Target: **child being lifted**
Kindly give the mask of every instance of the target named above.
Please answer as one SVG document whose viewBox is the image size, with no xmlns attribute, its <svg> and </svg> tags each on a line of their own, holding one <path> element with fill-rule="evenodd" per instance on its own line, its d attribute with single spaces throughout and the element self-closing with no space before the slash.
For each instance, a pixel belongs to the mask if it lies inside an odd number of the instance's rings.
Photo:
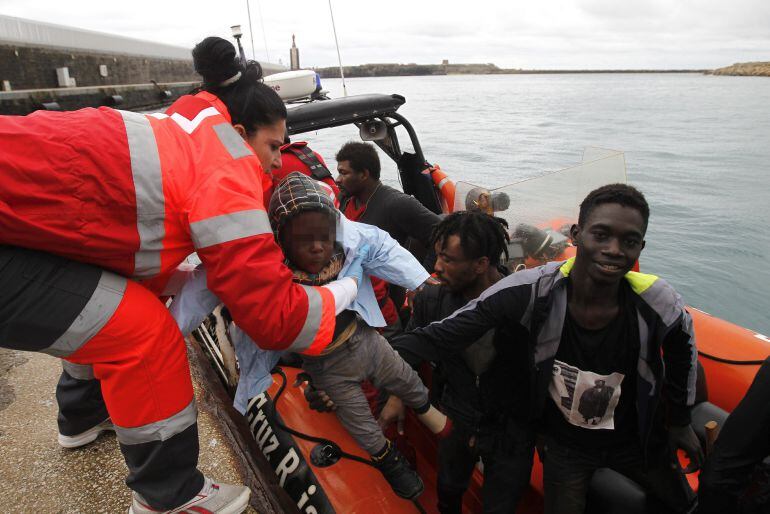
<svg viewBox="0 0 770 514">
<path fill-rule="evenodd" d="M 337 418 L 359 445 L 367 452 L 396 493 L 403 498 L 415 498 L 424 490 L 421 479 L 384 435 L 373 416 L 360 384 L 366 380 L 400 398 L 432 432 L 444 437 L 451 429 L 451 421 L 430 404 L 427 389 L 413 369 L 403 361 L 374 327 L 385 325 L 368 276 L 373 275 L 406 288 L 415 289 L 428 279 L 429 275 L 414 257 L 383 231 L 375 227 L 350 221 L 341 215 L 322 184 L 295 171 L 280 181 L 270 201 L 269 216 L 276 240 L 283 250 L 287 265 L 293 272 L 295 281 L 306 286 L 321 286 L 341 276 L 357 279 L 358 295 L 349 305 L 338 306 L 332 342 L 317 355 L 302 354 L 303 368 L 310 376 L 314 386 L 325 391 L 336 406 Z M 266 375 L 282 352 L 268 352 L 238 340 L 249 339 L 234 329 L 235 345 L 242 373 L 235 399 L 254 396 L 260 392 L 253 387 L 257 382 L 264 388 Z M 201 274 L 187 284 L 171 308 L 185 334 L 203 317 L 195 315 L 190 322 L 189 297 L 200 303 L 205 276 Z M 215 299 L 203 310 L 210 311 L 217 304 Z M 356 295 L 348 293 L 348 299 Z"/>
</svg>

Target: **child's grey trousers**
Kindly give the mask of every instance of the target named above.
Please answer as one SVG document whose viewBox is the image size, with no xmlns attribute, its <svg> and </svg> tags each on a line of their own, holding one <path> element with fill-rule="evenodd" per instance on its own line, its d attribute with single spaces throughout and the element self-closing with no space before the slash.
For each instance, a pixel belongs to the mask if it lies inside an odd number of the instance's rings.
<svg viewBox="0 0 770 514">
<path fill-rule="evenodd" d="M 336 412 L 338 419 L 360 446 L 371 455 L 381 452 L 387 441 L 371 411 L 360 384 L 365 380 L 371 381 L 374 386 L 400 398 L 407 407 L 423 410 L 429 401 L 428 390 L 414 370 L 400 357 L 383 336 L 359 319 L 357 328 L 349 340 L 328 355 L 314 356 L 302 356 L 304 370 L 310 375 L 314 387 L 325 392 L 337 406 Z"/>
</svg>

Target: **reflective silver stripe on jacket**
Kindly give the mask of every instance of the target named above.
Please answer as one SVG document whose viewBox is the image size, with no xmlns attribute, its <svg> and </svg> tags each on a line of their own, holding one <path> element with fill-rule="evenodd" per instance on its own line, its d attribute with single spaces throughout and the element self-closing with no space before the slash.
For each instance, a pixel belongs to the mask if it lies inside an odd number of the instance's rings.
<svg viewBox="0 0 770 514">
<path fill-rule="evenodd" d="M 66 331 L 49 347 L 41 352 L 58 357 L 66 357 L 72 354 L 87 342 L 103 328 L 115 312 L 122 300 L 127 284 L 126 279 L 110 272 L 103 271 L 99 281 L 92 295 L 81 312 Z"/>
<path fill-rule="evenodd" d="M 562 264 L 549 263 L 545 266 L 543 276 L 537 281 L 537 290 L 534 300 L 540 297 L 545 297 L 552 295 L 551 305 L 545 320 L 537 335 L 537 342 L 534 349 L 534 361 L 538 364 L 556 356 L 561 339 L 567 307 L 567 291 L 565 286 L 554 290 L 561 281 L 567 280 L 565 276 L 557 270 Z"/>
<path fill-rule="evenodd" d="M 86 365 L 73 363 L 65 360 L 61 360 L 63 370 L 74 379 L 81 380 L 91 380 L 95 378 L 93 368 L 93 366 L 89 364 Z"/>
<path fill-rule="evenodd" d="M 530 290 L 530 297 L 529 302 L 525 311 L 521 318 L 521 322 L 522 326 L 528 327 L 528 329 L 531 333 L 532 316 L 536 299 L 536 291 L 533 286 Z"/>
<path fill-rule="evenodd" d="M 664 280 L 659 278 L 639 295 L 661 318 L 664 324 L 668 327 L 678 320 L 685 308 L 680 295 Z"/>
<path fill-rule="evenodd" d="M 156 140 L 149 121 L 145 115 L 124 111 L 118 111 L 123 118 L 126 128 L 136 200 L 137 220 L 137 228 L 139 236 L 139 248 L 135 255 L 134 278 L 150 278 L 159 274 L 161 269 L 161 257 L 162 243 L 165 236 L 165 202 L 160 161 Z"/>
<path fill-rule="evenodd" d="M 681 319 L 681 330 L 690 336 L 690 359 L 691 363 L 687 379 L 687 405 L 693 405 L 695 400 L 697 373 L 697 349 L 695 335 L 690 314 L 685 310 L 685 306 L 680 294 L 663 279 L 658 278 L 654 283 L 639 295 L 661 318 L 667 329 Z"/>
<path fill-rule="evenodd" d="M 657 381 L 648 363 L 649 355 L 649 328 L 647 323 L 641 313 L 637 311 L 640 346 L 637 367 L 637 371 L 640 377 L 651 385 L 649 396 L 653 396 L 657 393 L 656 389 Z"/>
<path fill-rule="evenodd" d="M 688 394 L 687 401 L 687 405 L 691 406 L 695 404 L 697 374 L 698 358 L 697 347 L 694 329 L 692 319 L 689 313 L 683 308 L 682 330 L 690 336 L 691 343 L 690 348 L 691 353 L 690 358 L 692 364 L 688 373 L 687 386 Z M 679 297 L 680 303 L 681 301 L 681 297 Z"/>
<path fill-rule="evenodd" d="M 534 361 L 538 364 L 554 357 L 558 350 L 561 339 L 567 308 L 567 292 L 566 287 L 561 287 L 553 292 L 551 306 L 546 319 L 537 336 L 537 342 L 534 349 Z M 561 280 L 566 280 L 563 276 Z"/>
<path fill-rule="evenodd" d="M 482 294 L 454 312 L 445 319 L 453 318 L 462 312 L 475 309 L 479 302 L 483 301 L 502 290 L 513 287 L 536 283 L 539 278 L 548 273 L 552 273 L 559 266 L 547 266 L 523 270 L 504 277 L 488 288 Z M 532 310 L 535 297 L 533 293 L 531 297 L 531 301 L 527 308 L 521 321 L 522 324 L 528 323 L 531 319 Z M 444 320 L 437 320 L 430 324 L 437 324 Z"/>
<path fill-rule="evenodd" d="M 254 155 L 251 149 L 244 140 L 233 127 L 233 126 L 228 123 L 222 123 L 212 127 L 219 140 L 229 153 L 233 159 L 237 159 L 251 155 Z"/>
<path fill-rule="evenodd" d="M 179 412 L 166 419 L 138 427 L 129 428 L 114 426 L 119 442 L 124 445 L 132 445 L 158 441 L 165 441 L 182 432 L 197 422 L 197 410 L 194 399 L 185 407 Z"/>
<path fill-rule="evenodd" d="M 303 326 L 300 332 L 288 348 L 288 350 L 295 352 L 301 352 L 309 348 L 312 344 L 318 332 L 322 320 L 323 308 L 323 301 L 320 292 L 311 286 L 300 285 L 306 293 L 308 298 L 308 312 Z"/>
<path fill-rule="evenodd" d="M 266 212 L 257 208 L 213 217 L 191 223 L 190 228 L 195 249 L 199 249 L 251 236 L 273 233 Z"/>
</svg>

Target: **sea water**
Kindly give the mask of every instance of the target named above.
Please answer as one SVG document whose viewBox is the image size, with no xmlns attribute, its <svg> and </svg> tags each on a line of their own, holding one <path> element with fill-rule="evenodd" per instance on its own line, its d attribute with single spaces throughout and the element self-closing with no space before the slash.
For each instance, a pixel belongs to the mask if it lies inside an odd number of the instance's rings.
<svg viewBox="0 0 770 514">
<path fill-rule="evenodd" d="M 580 163 L 584 147 L 594 146 L 624 151 L 629 181 L 642 190 L 651 205 L 651 219 L 641 260 L 642 271 L 660 275 L 673 284 L 689 305 L 770 336 L 770 97 L 770 78 L 710 76 L 694 74 L 575 74 L 400 77 L 347 79 L 348 94 L 398 93 L 407 99 L 400 111 L 416 129 L 426 160 L 438 164 L 453 178 L 494 188 Z M 347 126 L 296 137 L 308 140 L 334 170 L 334 154 L 346 140 L 360 140 L 356 129 Z M 382 152 L 384 183 L 399 184 L 395 166 Z M 322 82 L 334 98 L 342 96 L 341 80 L 328 79 Z M 411 149 L 403 132 L 399 135 L 405 149 Z"/>
</svg>

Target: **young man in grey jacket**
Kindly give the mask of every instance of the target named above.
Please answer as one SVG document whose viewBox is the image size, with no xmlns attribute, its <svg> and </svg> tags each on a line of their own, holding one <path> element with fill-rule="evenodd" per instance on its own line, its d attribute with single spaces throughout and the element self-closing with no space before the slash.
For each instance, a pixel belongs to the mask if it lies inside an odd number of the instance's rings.
<svg viewBox="0 0 770 514">
<path fill-rule="evenodd" d="M 697 354 L 691 320 L 678 293 L 661 278 L 631 271 L 643 248 L 650 208 L 641 193 L 632 187 L 614 183 L 591 192 L 581 205 L 578 223 L 570 229 L 577 251 L 575 259 L 549 264 L 505 277 L 465 306 L 442 321 L 397 337 L 395 344 L 403 346 L 425 342 L 457 352 L 495 326 L 518 334 L 509 344 L 528 345 L 530 352 L 533 409 L 538 413 L 546 437 L 544 475 L 546 513 L 583 513 L 588 486 L 595 469 L 609 466 L 645 487 L 651 502 L 660 501 L 670 510 L 687 513 L 695 499 L 676 461 L 674 449 L 684 449 L 690 459 L 688 472 L 698 468 L 703 459 L 702 451 L 690 424 L 690 408 L 694 402 Z"/>
</svg>

